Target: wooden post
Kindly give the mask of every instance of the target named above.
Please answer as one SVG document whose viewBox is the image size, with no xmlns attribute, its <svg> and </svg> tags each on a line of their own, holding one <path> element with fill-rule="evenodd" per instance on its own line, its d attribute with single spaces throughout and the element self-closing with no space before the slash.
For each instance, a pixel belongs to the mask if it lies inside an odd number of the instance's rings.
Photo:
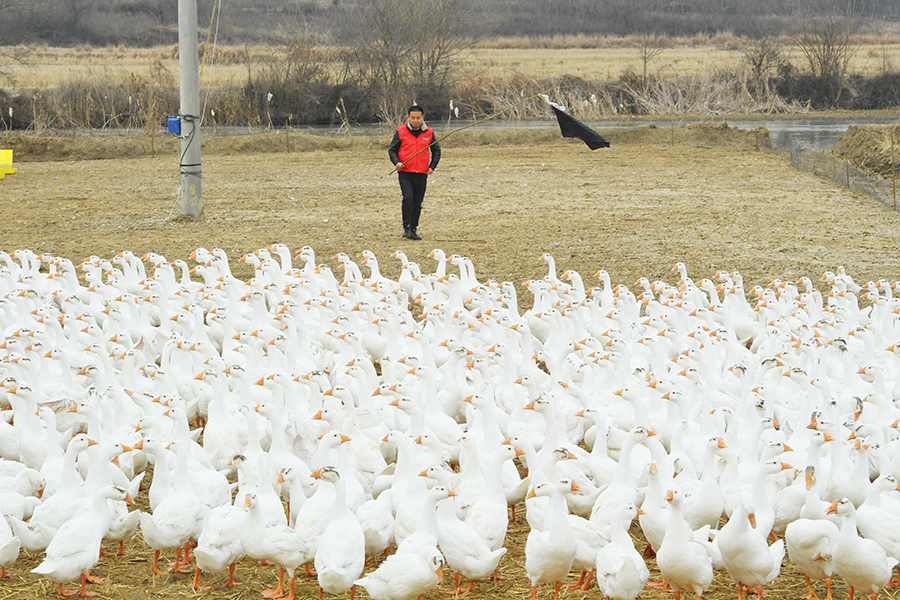
<svg viewBox="0 0 900 600">
<path fill-rule="evenodd" d="M 893 205 L 895 211 L 897 207 L 896 174 L 895 157 L 895 151 L 894 128 L 892 125 L 891 130 L 891 160 L 892 182 Z"/>
<path fill-rule="evenodd" d="M 285 130 L 286 148 L 288 153 L 292 152 L 291 151 L 290 139 L 289 136 L 290 124 L 292 120 L 292 115 L 288 115 L 288 121 L 285 125 Z"/>
<path fill-rule="evenodd" d="M 831 166 L 832 168 L 831 178 L 833 182 L 836 178 L 837 174 L 836 159 L 836 144 L 833 144 L 831 156 L 832 156 Z"/>
</svg>

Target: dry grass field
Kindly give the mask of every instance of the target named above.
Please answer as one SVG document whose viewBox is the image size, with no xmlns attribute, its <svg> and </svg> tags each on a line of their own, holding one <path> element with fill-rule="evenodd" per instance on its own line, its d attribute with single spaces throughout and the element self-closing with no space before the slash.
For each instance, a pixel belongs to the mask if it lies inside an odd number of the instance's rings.
<svg viewBox="0 0 900 600">
<path fill-rule="evenodd" d="M 29 50 L 23 64 L 0 64 L 0 88 L 7 89 L 52 87 L 71 78 L 106 78 L 114 80 L 131 75 L 156 82 L 161 73 L 176 82 L 178 77 L 177 53 L 174 46 L 147 48 L 103 47 L 80 46 L 73 48 L 37 47 Z M 466 72 L 478 76 L 508 76 L 513 73 L 536 79 L 573 75 L 587 79 L 619 78 L 627 71 L 641 73 L 642 66 L 636 41 L 621 40 L 617 43 L 604 46 L 533 48 L 515 47 L 513 40 L 507 46 L 485 43 L 465 52 L 459 58 Z M 725 44 L 677 44 L 666 48 L 648 64 L 649 70 L 665 78 L 737 67 L 742 57 L 735 40 Z M 201 85 L 241 84 L 246 81 L 249 69 L 256 72 L 276 50 L 270 47 L 234 47 L 218 46 L 212 63 L 203 60 Z M 850 72 L 872 75 L 900 67 L 900 44 L 893 40 L 883 43 L 863 43 L 850 62 Z M 799 51 L 795 48 L 787 51 L 788 58 L 797 66 L 805 65 Z"/>
</svg>

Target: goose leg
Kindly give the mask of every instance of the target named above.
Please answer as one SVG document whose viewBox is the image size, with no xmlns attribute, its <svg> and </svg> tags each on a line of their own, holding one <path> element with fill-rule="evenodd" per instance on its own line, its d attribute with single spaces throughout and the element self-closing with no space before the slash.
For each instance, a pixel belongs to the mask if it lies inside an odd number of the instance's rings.
<svg viewBox="0 0 900 600">
<path fill-rule="evenodd" d="M 4 567 L 0 567 L 0 579 L 7 578 L 9 577 L 5 570 L 5 565 Z"/>
<path fill-rule="evenodd" d="M 587 571 L 582 570 L 579 579 L 574 583 L 570 584 L 566 584 L 566 588 L 580 588 L 584 581 Z"/>
<path fill-rule="evenodd" d="M 808 594 L 801 597 L 807 600 L 819 600 L 812 587 L 810 578 L 808 576 L 804 575 L 806 582 L 808 586 Z"/>
<path fill-rule="evenodd" d="M 159 558 L 161 552 L 158 550 L 154 550 L 154 557 L 152 567 L 152 572 L 156 575 L 168 575 L 170 572 L 163 572 L 159 570 L 158 563 Z"/>
<path fill-rule="evenodd" d="M 192 589 L 196 590 L 205 591 L 210 589 L 210 586 L 199 586 L 199 578 L 201 570 L 199 567 L 195 567 L 195 571 L 194 576 L 192 583 Z"/>
<path fill-rule="evenodd" d="M 171 562 L 167 563 L 167 566 L 172 567 L 174 567 L 182 563 L 181 562 L 182 547 L 180 546 L 176 548 L 176 557 L 174 562 Z"/>
<path fill-rule="evenodd" d="M 588 571 L 588 574 L 586 579 L 582 587 L 581 586 L 581 591 L 587 591 L 589 587 L 594 575 L 594 571 Z"/>
<path fill-rule="evenodd" d="M 83 597 L 92 597 L 100 595 L 98 592 L 88 591 L 86 589 L 86 585 L 88 577 L 87 574 L 81 574 L 81 587 L 77 594 L 78 596 Z"/>
<path fill-rule="evenodd" d="M 736 586 L 739 600 L 743 600 L 744 599 L 743 590 L 743 586 L 740 582 L 736 582 Z"/>
<path fill-rule="evenodd" d="M 95 584 L 102 584 L 104 580 L 103 578 L 91 576 L 89 570 L 84 576 L 87 582 Z"/>
<path fill-rule="evenodd" d="M 278 583 L 277 587 L 273 590 L 263 590 L 260 594 L 265 598 L 271 599 L 276 598 L 281 598 L 283 594 L 284 590 L 283 583 L 284 574 L 284 570 L 282 567 L 279 571 L 278 579 Z"/>
<path fill-rule="evenodd" d="M 854 589 L 853 587 L 848 585 L 848 598 L 849 600 L 853 600 L 854 596 Z"/>
<path fill-rule="evenodd" d="M 190 552 L 191 547 L 193 543 L 189 541 L 184 544 L 183 559 L 182 565 L 188 565 L 193 556 Z"/>
<path fill-rule="evenodd" d="M 826 599 L 827 600 L 833 600 L 832 595 L 832 582 L 831 577 L 826 577 L 827 594 Z"/>
<path fill-rule="evenodd" d="M 286 600 L 295 600 L 295 579 L 292 575 L 289 580 L 289 593 Z"/>
<path fill-rule="evenodd" d="M 441 593 L 447 595 L 451 595 L 455 596 L 459 594 L 460 586 L 460 578 L 461 576 L 459 572 L 454 572 L 454 587 L 453 591 L 442 591 Z"/>
<path fill-rule="evenodd" d="M 227 587 L 236 587 L 244 584 L 241 582 L 233 582 L 233 575 L 235 568 L 235 563 L 231 563 L 229 567 L 229 575 L 228 580 L 225 585 Z"/>
<path fill-rule="evenodd" d="M 555 587 L 554 600 L 558 600 L 561 586 L 562 585 L 560 581 L 556 581 Z"/>
<path fill-rule="evenodd" d="M 531 588 L 531 596 L 532 600 L 536 600 L 536 586 L 532 585 Z M 60 588 L 62 587 L 60 583 Z"/>
<path fill-rule="evenodd" d="M 124 554 L 124 541 L 119 541 L 119 551 L 114 555 L 119 556 L 123 556 Z"/>
</svg>

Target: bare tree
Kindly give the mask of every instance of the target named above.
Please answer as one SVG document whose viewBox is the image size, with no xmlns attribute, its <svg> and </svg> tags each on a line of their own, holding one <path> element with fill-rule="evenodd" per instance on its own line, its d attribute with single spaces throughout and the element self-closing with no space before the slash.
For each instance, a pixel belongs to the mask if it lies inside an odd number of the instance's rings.
<svg viewBox="0 0 900 600">
<path fill-rule="evenodd" d="M 94 9 L 96 4 L 96 0 L 63 0 L 63 12 L 66 24 L 74 30 L 77 30 L 83 21 L 87 19 L 90 14 Z"/>
<path fill-rule="evenodd" d="M 445 86 L 453 70 L 455 57 L 471 46 L 473 37 L 471 27 L 472 20 L 469 16 L 465 0 L 430 0 L 415 3 L 416 23 L 412 55 L 413 61 L 412 73 L 414 77 L 423 77 L 431 85 Z"/>
<path fill-rule="evenodd" d="M 446 88 L 455 74 L 455 59 L 461 52 L 470 47 L 474 38 L 475 25 L 468 11 L 468 0 L 365 0 L 364 9 L 357 23 L 357 42 L 350 56 L 359 81 L 375 90 L 380 115 L 385 120 L 393 122 L 418 91 L 433 91 Z"/>
<path fill-rule="evenodd" d="M 664 37 L 654 33 L 641 33 L 639 40 L 639 53 L 642 64 L 642 84 L 646 86 L 648 65 L 651 60 L 661 54 L 664 50 L 662 43 Z"/>
<path fill-rule="evenodd" d="M 777 65 L 781 57 L 781 47 L 776 38 L 766 36 L 744 43 L 740 48 L 743 60 L 750 72 L 750 79 L 757 94 L 768 94 L 769 90 L 768 85 L 770 73 Z"/>
<path fill-rule="evenodd" d="M 818 79 L 823 90 L 833 90 L 830 99 L 833 104 L 838 104 L 848 74 L 849 64 L 859 48 L 859 44 L 854 38 L 860 26 L 860 20 L 851 0 L 816 10 L 810 10 L 804 15 L 798 31 L 792 38 L 801 51 L 814 77 Z"/>
</svg>

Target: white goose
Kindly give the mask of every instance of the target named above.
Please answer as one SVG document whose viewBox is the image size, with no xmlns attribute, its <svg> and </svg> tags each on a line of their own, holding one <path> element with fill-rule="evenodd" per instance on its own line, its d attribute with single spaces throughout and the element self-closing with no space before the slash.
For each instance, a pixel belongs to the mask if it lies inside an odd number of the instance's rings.
<svg viewBox="0 0 900 600">
<path fill-rule="evenodd" d="M 411 600 L 434 588 L 442 579 L 442 571 L 444 559 L 440 551 L 434 547 L 428 547 L 417 553 L 394 554 L 388 557 L 375 571 L 356 581 L 356 585 L 363 588 L 373 600 Z"/>
<path fill-rule="evenodd" d="M 347 506 L 347 493 L 343 479 L 334 467 L 323 467 L 310 476 L 332 483 L 335 488 L 335 503 L 331 513 L 328 517 L 329 521 L 320 538 L 315 554 L 314 561 L 319 587 L 319 600 L 322 600 L 323 591 L 332 594 L 342 594 L 348 590 L 355 591 L 355 582 L 363 571 L 366 555 L 366 542 L 364 532 L 357 518 Z"/>
<path fill-rule="evenodd" d="M 198 540 L 198 544 L 193 553 L 196 558 L 196 564 L 192 588 L 201 591 L 211 589 L 199 585 L 199 576 L 201 571 L 216 571 L 229 567 L 229 575 L 225 587 L 233 587 L 243 585 L 233 581 L 235 564 L 244 554 L 241 538 L 241 533 L 247 519 L 247 513 L 243 508 L 228 504 L 211 509 L 203 521 L 202 530 Z"/>
<path fill-rule="evenodd" d="M 893 568 L 897 564 L 897 560 L 889 557 L 877 542 L 859 537 L 857 530 L 857 517 L 856 510 L 851 501 L 845 498 L 839 501 L 833 501 L 827 512 L 838 514 L 843 520 L 838 539 L 832 550 L 834 569 L 848 585 L 848 594 L 852 600 L 854 591 L 858 589 L 871 595 L 873 600 L 877 597 L 878 592 L 889 582 Z"/>
<path fill-rule="evenodd" d="M 4 518 L 0 518 L 0 579 L 7 578 L 6 567 L 14 563 L 17 559 L 20 551 L 21 543 L 18 537 L 13 535 L 12 531 Z"/>
<path fill-rule="evenodd" d="M 829 598 L 831 597 L 832 577 L 834 569 L 832 558 L 832 550 L 838 538 L 839 530 L 835 524 L 826 518 L 815 485 L 815 468 L 808 465 L 805 476 L 808 495 L 806 504 L 801 511 L 801 515 L 808 513 L 815 515 L 817 510 L 820 516 L 804 516 L 788 524 L 784 537 L 788 555 L 791 561 L 804 576 L 808 587 L 808 599 L 813 600 L 817 599 L 811 584 L 811 579 L 825 580 Z"/>
<path fill-rule="evenodd" d="M 531 592 L 532 600 L 536 598 L 537 587 L 538 583 L 550 583 L 555 585 L 554 600 L 558 599 L 561 584 L 572 567 L 576 551 L 576 544 L 568 521 L 565 494 L 578 490 L 576 483 L 564 480 L 558 483 L 546 482 L 536 485 L 527 496 L 550 497 L 550 502 L 545 519 L 547 528 L 543 530 L 531 529 L 526 540 L 525 551 L 526 558 L 525 565 L 527 574 L 531 582 Z"/>
<path fill-rule="evenodd" d="M 56 533 L 47 548 L 45 560 L 31 572 L 43 575 L 57 583 L 59 593 L 65 596 L 77 594 L 81 596 L 95 596 L 100 594 L 85 590 L 89 572 L 99 560 L 100 544 L 110 525 L 111 517 L 108 499 L 134 502 L 124 489 L 108 486 L 94 492 L 90 509 L 81 513 L 64 523 Z M 75 580 L 81 578 L 81 589 L 77 592 L 64 590 L 63 583 Z"/>
<path fill-rule="evenodd" d="M 278 586 L 273 590 L 265 590 L 261 593 L 267 598 L 281 598 L 284 591 L 283 581 L 285 570 L 289 577 L 289 594 L 286 600 L 295 600 L 295 581 L 294 572 L 297 567 L 312 560 L 307 542 L 302 535 L 286 525 L 266 526 L 256 494 L 250 493 L 245 498 L 244 505 L 250 511 L 241 536 L 241 541 L 246 555 L 254 559 L 270 561 L 279 567 Z"/>
<path fill-rule="evenodd" d="M 598 550 L 595 570 L 598 587 L 603 595 L 610 600 L 633 600 L 639 597 L 649 577 L 649 571 L 642 556 L 635 550 L 633 542 L 627 530 L 635 516 L 641 515 L 643 511 L 631 504 L 618 507 L 610 522 L 610 543 Z"/>
<path fill-rule="evenodd" d="M 716 538 L 716 542 L 720 551 L 725 568 L 735 581 L 739 598 L 743 599 L 744 585 L 755 587 L 760 598 L 762 597 L 764 585 L 772 581 L 778 576 L 785 550 L 783 539 L 773 543 L 771 547 L 767 546 L 765 534 L 753 528 L 756 520 L 751 508 L 746 508 L 750 503 L 749 496 L 745 496 L 744 501 L 739 503 L 728 522 L 721 530 Z"/>
<path fill-rule="evenodd" d="M 682 506 L 683 498 L 679 490 L 670 491 L 665 495 L 669 505 L 670 515 L 665 535 L 657 553 L 657 563 L 663 577 L 675 593 L 676 600 L 680 599 L 680 592 L 684 591 L 694 593 L 698 599 L 711 584 L 713 579 L 713 571 L 710 557 L 705 547 L 693 539 L 693 533 L 684 519 Z"/>
<path fill-rule="evenodd" d="M 474 580 L 490 577 L 495 571 L 501 558 L 506 554 L 508 548 L 502 547 L 493 551 L 469 524 L 459 519 L 454 501 L 449 496 L 438 503 L 436 516 L 437 520 L 438 543 L 449 567 L 454 572 L 454 586 L 453 595 L 474 590 Z M 460 576 L 464 576 L 470 581 L 467 590 L 460 590 Z"/>
</svg>

